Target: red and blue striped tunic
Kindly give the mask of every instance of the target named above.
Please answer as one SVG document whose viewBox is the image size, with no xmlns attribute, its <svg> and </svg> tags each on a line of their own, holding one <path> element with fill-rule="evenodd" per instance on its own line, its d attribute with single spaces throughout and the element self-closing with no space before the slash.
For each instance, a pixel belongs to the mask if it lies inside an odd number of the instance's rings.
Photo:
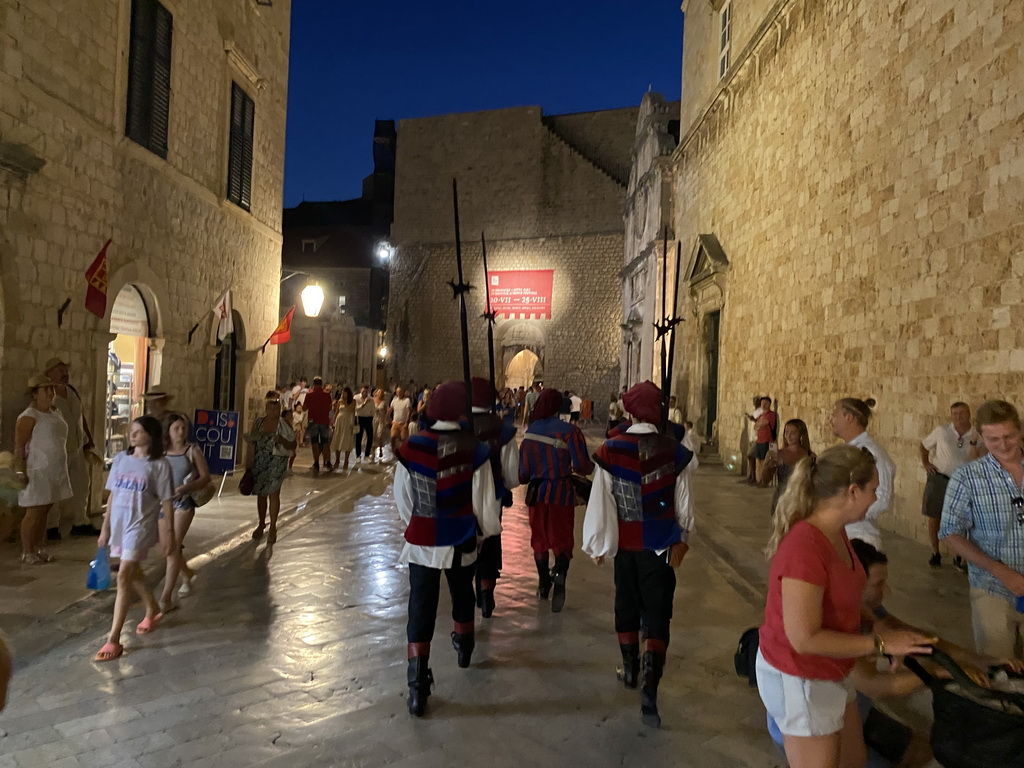
<svg viewBox="0 0 1024 768">
<path fill-rule="evenodd" d="M 537 502 L 560 506 L 576 506 L 576 496 L 574 488 L 568 477 L 574 472 L 581 475 L 587 475 L 593 472 L 594 466 L 588 454 L 585 438 L 579 428 L 554 416 L 550 418 L 539 420 L 530 425 L 519 449 L 519 465 L 520 481 L 525 484 L 536 478 L 543 479 L 538 490 Z M 529 439 L 531 434 L 551 439 L 555 444 Z"/>
</svg>

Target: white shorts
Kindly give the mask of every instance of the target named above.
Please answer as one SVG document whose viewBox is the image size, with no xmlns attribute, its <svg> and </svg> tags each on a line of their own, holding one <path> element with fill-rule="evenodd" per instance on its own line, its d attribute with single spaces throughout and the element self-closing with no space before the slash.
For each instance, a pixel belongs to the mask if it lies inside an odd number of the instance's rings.
<svg viewBox="0 0 1024 768">
<path fill-rule="evenodd" d="M 848 704 L 856 699 L 856 693 L 849 676 L 841 681 L 833 681 L 801 678 L 780 671 L 771 666 L 758 650 L 756 662 L 756 674 L 759 693 L 768 713 L 775 721 L 783 735 L 802 737 L 823 736 L 837 733 L 842 729 Z"/>
</svg>

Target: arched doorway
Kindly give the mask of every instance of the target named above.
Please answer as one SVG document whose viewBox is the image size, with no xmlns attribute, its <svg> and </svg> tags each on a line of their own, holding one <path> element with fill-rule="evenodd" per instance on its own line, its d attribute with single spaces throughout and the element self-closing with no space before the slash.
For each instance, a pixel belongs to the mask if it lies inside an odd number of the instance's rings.
<svg viewBox="0 0 1024 768">
<path fill-rule="evenodd" d="M 239 356 L 245 349 L 245 331 L 242 317 L 237 310 L 232 310 L 232 330 L 222 339 L 218 339 L 218 323 L 216 318 L 211 318 L 211 337 L 216 350 L 214 373 L 214 387 L 213 408 L 217 410 L 232 411 L 237 410 L 241 401 L 239 389 L 244 397 L 244 384 L 240 389 L 238 372 Z"/>
<path fill-rule="evenodd" d="M 507 365 L 505 373 L 505 386 L 514 390 L 520 387 L 528 388 L 536 381 L 535 377 L 540 360 L 536 354 L 528 349 L 523 349 L 514 356 Z"/>
<path fill-rule="evenodd" d="M 114 455 L 127 447 L 128 433 L 131 421 L 143 413 L 142 397 L 146 389 L 151 375 L 150 342 L 153 336 L 153 310 L 147 302 L 144 292 L 139 286 L 130 283 L 123 286 L 116 296 L 111 310 L 109 330 L 114 338 L 108 343 L 106 366 L 107 377 L 105 436 L 106 460 L 111 460 Z"/>
</svg>

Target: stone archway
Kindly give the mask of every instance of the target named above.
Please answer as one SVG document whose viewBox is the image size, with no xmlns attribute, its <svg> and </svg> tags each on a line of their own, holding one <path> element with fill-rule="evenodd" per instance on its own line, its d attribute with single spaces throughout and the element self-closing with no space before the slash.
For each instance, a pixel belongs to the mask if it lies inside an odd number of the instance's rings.
<svg viewBox="0 0 1024 768">
<path fill-rule="evenodd" d="M 543 376 L 536 375 L 540 359 L 537 354 L 528 349 L 521 349 L 508 363 L 505 370 L 504 386 L 514 389 L 521 387 L 528 388 Z"/>
<path fill-rule="evenodd" d="M 496 345 L 501 349 L 501 361 L 500 368 L 502 375 L 506 377 L 505 381 L 498 382 L 498 386 L 512 386 L 507 379 L 510 363 L 525 350 L 532 354 L 532 371 L 533 379 L 523 386 L 528 386 L 536 381 L 542 380 L 544 368 L 544 353 L 546 345 L 544 334 L 535 321 L 519 321 L 505 324 L 497 329 Z M 524 365 L 523 360 L 530 361 L 528 356 L 521 359 L 517 365 Z"/>
</svg>

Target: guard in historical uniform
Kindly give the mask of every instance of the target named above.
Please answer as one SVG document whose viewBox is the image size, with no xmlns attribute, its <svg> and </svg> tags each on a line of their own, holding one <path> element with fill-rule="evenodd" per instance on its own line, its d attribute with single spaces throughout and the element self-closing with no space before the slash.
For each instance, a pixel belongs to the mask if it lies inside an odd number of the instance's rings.
<svg viewBox="0 0 1024 768">
<path fill-rule="evenodd" d="M 574 549 L 574 508 L 577 502 L 575 486 L 571 480 L 572 474 L 589 475 L 595 468 L 589 457 L 584 436 L 576 425 L 558 418 L 563 396 L 555 388 L 543 389 L 534 407 L 534 420 L 529 427 L 519 448 L 519 480 L 528 484 L 526 497 L 531 531 L 531 542 L 539 578 L 538 597 L 546 600 L 554 586 L 551 606 L 552 612 L 561 612 L 565 602 L 567 573 Z M 549 571 L 549 551 L 555 556 L 554 568 Z"/>
<path fill-rule="evenodd" d="M 406 528 L 404 546 L 400 561 L 409 565 L 410 591 L 407 632 L 408 656 L 409 713 L 419 717 L 424 713 L 433 680 L 429 666 L 430 644 L 434 633 L 442 570 L 446 576 L 451 597 L 454 629 L 451 635 L 460 668 L 469 667 L 475 642 L 475 606 L 473 582 L 477 553 L 477 534 L 494 537 L 501 532 L 498 503 L 495 496 L 488 447 L 467 431 L 460 429 L 459 420 L 466 417 L 467 403 L 465 384 L 454 381 L 439 385 L 428 403 L 427 416 L 434 426 L 406 439 L 399 448 L 394 483 L 396 503 Z"/>
<path fill-rule="evenodd" d="M 489 464 L 491 468 L 495 494 L 500 509 L 512 505 L 512 489 L 519 485 L 518 452 L 514 439 L 516 429 L 512 423 L 503 419 L 493 412 L 496 393 L 491 381 L 475 376 L 472 380 L 473 416 L 473 427 L 476 437 L 490 448 Z M 479 552 L 476 572 L 477 602 L 484 618 L 491 618 L 495 606 L 495 589 L 502 565 L 501 534 L 484 539 Z"/>
<path fill-rule="evenodd" d="M 607 557 L 614 557 L 615 621 L 623 663 L 619 676 L 627 688 L 636 688 L 640 676 L 642 717 L 645 724 L 658 728 L 657 691 L 665 662 L 676 580 L 675 571 L 688 549 L 687 539 L 695 527 L 689 478 L 698 463 L 692 453 L 673 438 L 657 431 L 662 417 L 661 389 L 649 381 L 631 387 L 622 399 L 626 409 L 633 417 L 633 423 L 626 431 L 607 440 L 594 455 L 597 466 L 583 527 L 583 550 L 600 564 Z M 640 657 L 640 635 L 644 638 L 644 651 Z"/>
</svg>

